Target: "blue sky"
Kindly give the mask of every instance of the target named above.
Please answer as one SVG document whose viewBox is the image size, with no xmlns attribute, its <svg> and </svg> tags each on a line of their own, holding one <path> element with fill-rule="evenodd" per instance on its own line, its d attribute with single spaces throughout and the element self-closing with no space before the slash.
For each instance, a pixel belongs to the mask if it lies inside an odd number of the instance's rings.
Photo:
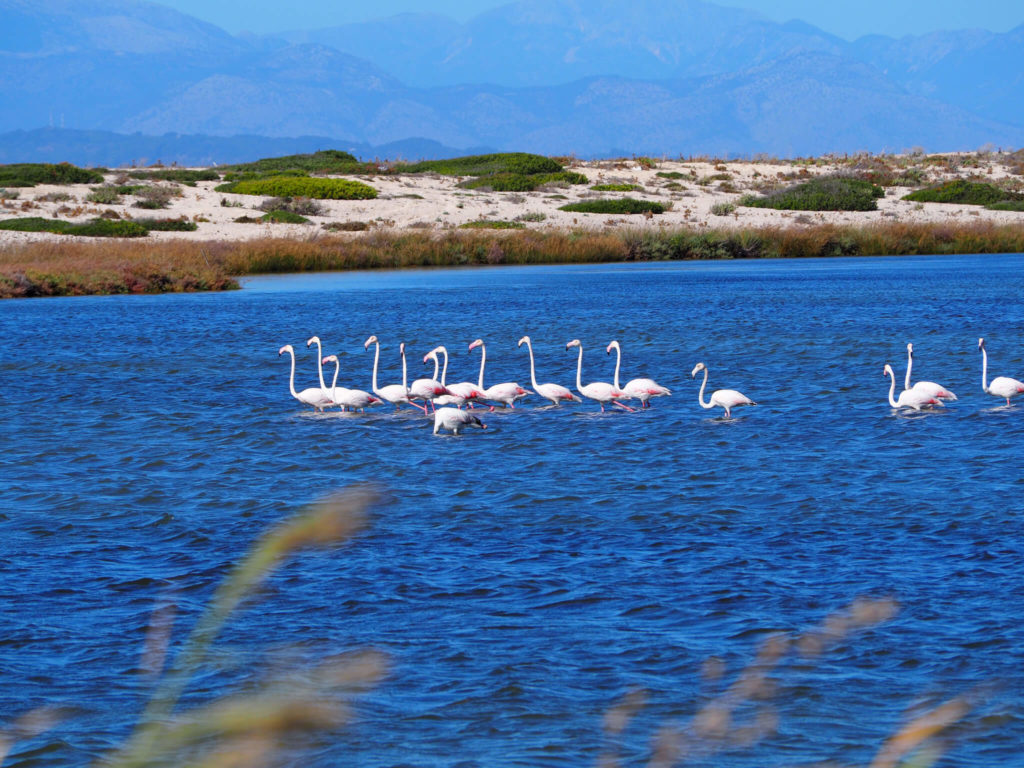
<svg viewBox="0 0 1024 768">
<path fill-rule="evenodd" d="M 1024 3 L 1019 0 L 829 0 L 717 0 L 719 4 L 754 9 L 779 22 L 798 17 L 836 35 L 851 40 L 868 33 L 879 33 L 897 37 L 943 29 L 983 28 L 995 31 L 1006 31 L 1024 23 Z M 218 25 L 233 33 L 248 31 L 263 34 L 292 29 L 308 29 L 370 19 L 411 11 L 433 11 L 463 20 L 483 10 L 503 4 L 509 0 L 379 0 L 369 3 L 346 0 L 295 0 L 290 3 L 268 0 L 156 0 L 161 3 Z"/>
</svg>

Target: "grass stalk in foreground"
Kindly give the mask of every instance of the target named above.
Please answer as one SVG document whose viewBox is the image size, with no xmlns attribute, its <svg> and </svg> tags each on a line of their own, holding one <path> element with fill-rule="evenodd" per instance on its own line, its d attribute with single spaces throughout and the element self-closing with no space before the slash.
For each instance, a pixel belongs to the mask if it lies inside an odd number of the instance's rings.
<svg viewBox="0 0 1024 768">
<path fill-rule="evenodd" d="M 237 289 L 237 276 L 258 274 L 461 266 L 602 263 L 627 261 L 899 255 L 986 254 L 1024 252 L 1024 226 L 980 221 L 972 223 L 911 224 L 898 222 L 859 226 L 764 227 L 739 229 L 627 229 L 610 231 L 524 230 L 504 231 L 462 230 L 439 233 L 372 231 L 351 236 L 319 235 L 302 239 L 268 238 L 241 241 L 69 242 L 44 241 L 14 245 L 0 251 L 0 298 L 125 293 L 153 293 Z"/>
</svg>

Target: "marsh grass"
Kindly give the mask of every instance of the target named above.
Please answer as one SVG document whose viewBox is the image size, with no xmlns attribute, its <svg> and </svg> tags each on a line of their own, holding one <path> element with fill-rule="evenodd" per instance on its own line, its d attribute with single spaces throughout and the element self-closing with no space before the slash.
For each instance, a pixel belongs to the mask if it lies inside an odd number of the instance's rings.
<svg viewBox="0 0 1024 768">
<path fill-rule="evenodd" d="M 1024 252 L 1024 226 L 976 221 L 969 223 L 913 224 L 896 221 L 863 226 L 814 225 L 731 229 L 617 229 L 613 231 L 522 230 L 510 231 L 457 230 L 401 232 L 363 222 L 335 222 L 332 227 L 364 231 L 360 234 L 330 234 L 327 227 L 304 239 L 272 237 L 240 241 L 83 242 L 79 241 L 20 243 L 0 249 L 0 298 L 14 297 L 210 290 L 238 288 L 235 277 L 253 274 L 509 264 L 568 264 L 671 260 L 896 255 L 926 255 Z"/>
</svg>

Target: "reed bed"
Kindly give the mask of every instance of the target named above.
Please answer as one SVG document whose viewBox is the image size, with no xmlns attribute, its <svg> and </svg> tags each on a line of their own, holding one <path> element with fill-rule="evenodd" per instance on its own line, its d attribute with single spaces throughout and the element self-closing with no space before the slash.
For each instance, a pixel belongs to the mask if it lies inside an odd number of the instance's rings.
<svg viewBox="0 0 1024 768">
<path fill-rule="evenodd" d="M 897 255 L 926 255 L 1024 252 L 1024 227 L 980 221 L 971 223 L 884 223 L 865 226 L 818 225 L 735 229 L 628 229 L 599 232 L 580 230 L 463 230 L 440 233 L 373 230 L 357 235 L 318 235 L 301 239 L 269 238 L 241 241 L 187 241 L 183 240 L 112 242 L 47 241 L 19 244 L 0 251 L 0 298 L 69 295 L 227 290 L 239 287 L 235 277 L 255 274 L 460 266 L 601 263 L 627 261 Z"/>
</svg>

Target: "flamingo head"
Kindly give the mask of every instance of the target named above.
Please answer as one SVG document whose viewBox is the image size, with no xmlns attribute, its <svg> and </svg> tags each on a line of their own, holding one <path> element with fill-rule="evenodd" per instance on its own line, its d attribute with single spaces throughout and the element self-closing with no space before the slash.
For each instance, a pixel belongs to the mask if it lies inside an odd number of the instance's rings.
<svg viewBox="0 0 1024 768">
<path fill-rule="evenodd" d="M 520 347 L 525 343 L 530 346 L 531 341 L 529 336 L 523 336 L 518 342 L 516 347 Z"/>
<path fill-rule="evenodd" d="M 883 371 L 883 376 L 894 376 L 893 370 L 890 364 L 885 364 Z"/>
<path fill-rule="evenodd" d="M 566 350 L 568 350 L 573 347 L 578 346 L 580 346 L 580 341 L 579 339 L 575 339 L 570 341 L 566 344 Z"/>
<path fill-rule="evenodd" d="M 378 339 L 375 335 L 371 335 L 364 343 L 364 350 L 368 349 L 369 345 L 374 343 L 378 343 Z"/>
<path fill-rule="evenodd" d="M 423 361 L 424 364 L 427 364 L 429 360 L 435 360 L 436 362 L 437 356 L 437 351 L 436 349 L 429 352 L 424 356 Z"/>
<path fill-rule="evenodd" d="M 312 336 L 306 343 L 307 348 L 311 346 L 311 345 L 315 343 L 319 345 L 321 343 L 318 336 Z"/>
<path fill-rule="evenodd" d="M 322 358 L 321 363 L 326 364 L 333 362 L 339 362 L 337 355 L 330 355 Z"/>
<path fill-rule="evenodd" d="M 699 372 L 707 369 L 705 363 L 699 362 L 693 369 L 691 373 L 691 378 L 694 378 Z"/>
<path fill-rule="evenodd" d="M 474 416 L 470 416 L 470 421 L 468 422 L 468 426 L 479 427 L 477 428 L 485 429 L 487 428 L 478 417 Z"/>
<path fill-rule="evenodd" d="M 294 352 L 292 345 L 286 344 L 279 349 L 279 356 L 287 352 Z"/>
<path fill-rule="evenodd" d="M 478 338 L 470 344 L 468 348 L 470 351 L 479 346 L 481 346 L 484 344 L 483 340 Z"/>
<path fill-rule="evenodd" d="M 984 340 L 983 338 L 979 338 L 978 342 L 978 346 L 979 350 L 984 349 Z"/>
<path fill-rule="evenodd" d="M 907 344 L 907 349 L 908 353 L 912 356 L 913 352 L 913 346 L 912 342 Z"/>
<path fill-rule="evenodd" d="M 405 346 L 404 342 L 400 342 L 400 355 L 404 356 L 405 350 Z"/>
<path fill-rule="evenodd" d="M 606 353 L 609 354 L 614 349 L 620 349 L 619 342 L 616 340 L 611 341 L 606 349 Z"/>
</svg>

